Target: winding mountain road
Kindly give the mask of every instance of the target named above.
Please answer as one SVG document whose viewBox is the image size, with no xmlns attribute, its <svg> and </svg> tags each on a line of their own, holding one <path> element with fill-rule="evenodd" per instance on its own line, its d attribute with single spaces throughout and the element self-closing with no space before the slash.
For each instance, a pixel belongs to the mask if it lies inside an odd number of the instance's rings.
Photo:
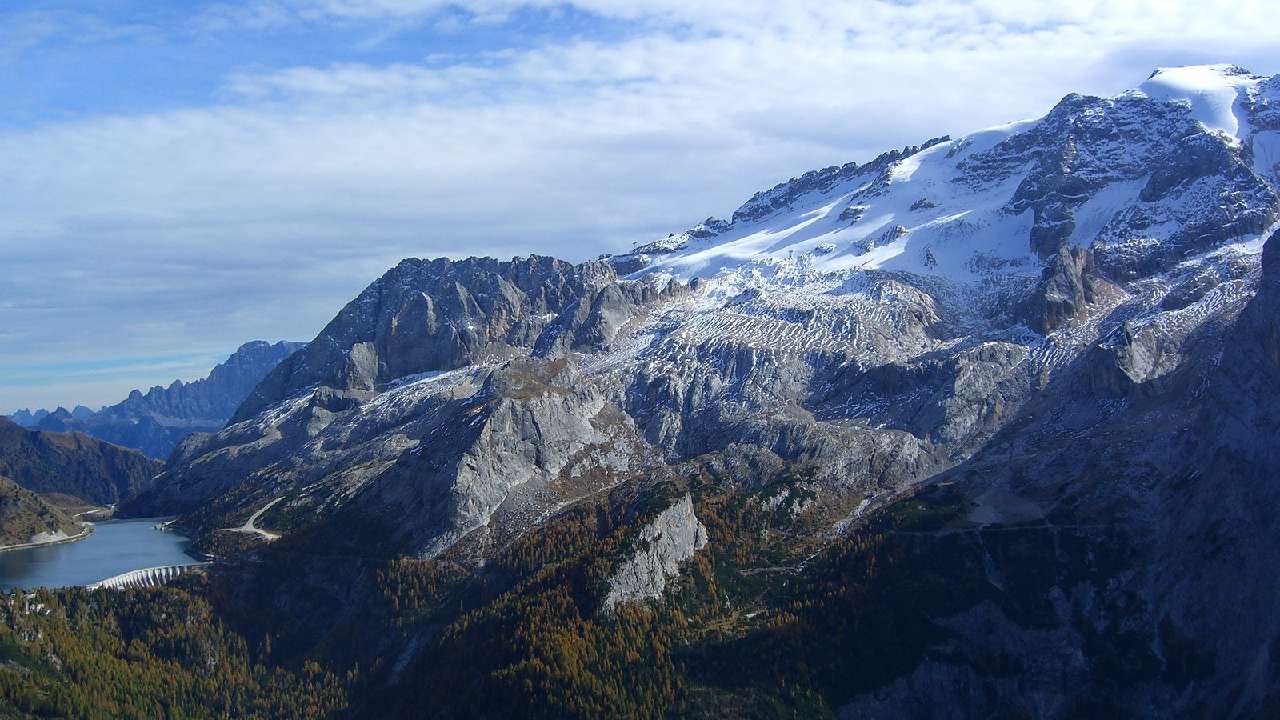
<svg viewBox="0 0 1280 720">
<path fill-rule="evenodd" d="M 268 541 L 278 539 L 282 535 L 256 527 L 256 521 L 268 510 L 285 498 L 282 496 L 274 499 L 269 502 L 255 512 L 247 519 L 243 525 L 236 527 L 226 529 L 236 532 L 250 533 L 259 535 Z"/>
</svg>

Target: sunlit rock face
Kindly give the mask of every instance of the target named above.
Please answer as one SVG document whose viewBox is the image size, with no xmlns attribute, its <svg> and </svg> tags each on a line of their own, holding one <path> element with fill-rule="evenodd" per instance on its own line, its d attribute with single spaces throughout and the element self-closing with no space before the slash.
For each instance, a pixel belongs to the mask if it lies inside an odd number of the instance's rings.
<svg viewBox="0 0 1280 720">
<path fill-rule="evenodd" d="M 642 528 L 634 541 L 635 551 L 619 565 L 609 582 L 609 590 L 604 601 L 604 608 L 611 609 L 622 602 L 631 602 L 660 597 L 671 578 L 678 575 L 681 565 L 691 559 L 695 553 L 707 544 L 706 529 L 696 516 L 690 495 L 685 495 Z"/>
</svg>

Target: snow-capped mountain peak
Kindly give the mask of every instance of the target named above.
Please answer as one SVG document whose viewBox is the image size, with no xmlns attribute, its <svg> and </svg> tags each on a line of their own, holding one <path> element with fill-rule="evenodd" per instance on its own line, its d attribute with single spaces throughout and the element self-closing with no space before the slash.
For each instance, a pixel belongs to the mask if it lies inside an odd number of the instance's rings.
<svg viewBox="0 0 1280 720">
<path fill-rule="evenodd" d="M 710 218 L 694 228 L 647 245 L 615 261 L 621 270 L 639 275 L 657 272 L 679 277 L 708 276 L 749 263 L 802 259 L 819 272 L 884 271 L 914 274 L 966 285 L 998 277 L 1038 277 L 1046 261 L 1064 247 L 1092 247 L 1106 272 L 1122 277 L 1146 276 L 1213 248 L 1254 240 L 1275 220 L 1280 203 L 1275 194 L 1280 155 L 1280 83 L 1229 64 L 1159 69 L 1139 88 L 1109 99 L 1069 94 L 1042 118 L 987 129 L 958 139 L 944 137 L 884 154 L 865 164 L 850 163 L 810 172 L 752 196 L 727 221 Z"/>
<path fill-rule="evenodd" d="M 1159 68 L 1138 88 L 1138 92 L 1152 99 L 1168 102 L 1186 102 L 1190 107 L 1193 117 L 1209 129 L 1221 131 L 1239 140 L 1242 134 L 1242 121 L 1247 126 L 1247 110 L 1240 106 L 1247 100 L 1250 91 L 1267 78 L 1254 75 L 1234 64 L 1208 65 Z"/>
</svg>

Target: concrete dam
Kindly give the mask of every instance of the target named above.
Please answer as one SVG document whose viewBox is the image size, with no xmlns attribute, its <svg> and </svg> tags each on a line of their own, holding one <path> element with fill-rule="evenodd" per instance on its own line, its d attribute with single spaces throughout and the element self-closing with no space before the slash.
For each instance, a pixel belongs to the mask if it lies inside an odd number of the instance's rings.
<svg viewBox="0 0 1280 720">
<path fill-rule="evenodd" d="M 104 589 L 148 588 L 161 586 L 182 575 L 193 573 L 201 573 L 205 572 L 204 568 L 211 563 L 202 563 L 183 565 L 173 565 L 139 569 L 120 574 L 86 586 L 89 590 Z"/>
</svg>

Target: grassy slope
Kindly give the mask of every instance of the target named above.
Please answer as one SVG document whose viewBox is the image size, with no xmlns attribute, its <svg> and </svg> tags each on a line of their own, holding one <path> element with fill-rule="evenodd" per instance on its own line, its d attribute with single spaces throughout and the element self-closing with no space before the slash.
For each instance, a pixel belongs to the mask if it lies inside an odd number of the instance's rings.
<svg viewBox="0 0 1280 720">
<path fill-rule="evenodd" d="M 62 511 L 46 502 L 35 493 L 21 487 L 8 478 L 0 476 L 0 546 L 28 543 L 36 533 L 61 531 L 68 535 L 75 535 L 81 531 L 80 525 Z"/>
</svg>

